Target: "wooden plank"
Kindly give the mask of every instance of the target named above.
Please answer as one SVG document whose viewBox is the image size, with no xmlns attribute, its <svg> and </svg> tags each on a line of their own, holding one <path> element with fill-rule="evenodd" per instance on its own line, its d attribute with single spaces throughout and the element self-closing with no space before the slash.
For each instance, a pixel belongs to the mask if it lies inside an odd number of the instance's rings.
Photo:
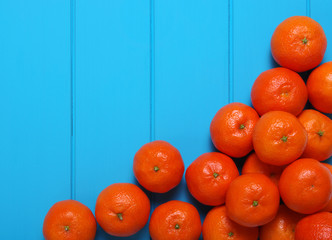
<svg viewBox="0 0 332 240">
<path fill-rule="evenodd" d="M 214 115 L 220 107 L 228 103 L 228 1 L 210 1 L 194 0 L 189 2 L 170 0 L 168 1 L 156 1 L 155 6 L 155 128 L 156 139 L 167 140 L 181 152 L 186 167 L 200 155 L 206 152 L 214 151 L 210 138 L 209 129 L 210 123 Z M 204 207 L 192 198 L 183 180 L 179 186 L 165 195 L 155 195 L 155 206 L 172 199 L 179 199 L 193 203 L 201 211 L 202 217 L 208 208 Z"/>
<path fill-rule="evenodd" d="M 29 1 L 21 0 L 2 0 L 0 4 L 0 27 L 1 31 L 0 44 L 0 61 L 1 65 L 0 78 L 0 107 L 1 111 L 0 126 L 0 179 L 2 215 L 0 222 L 2 239 L 42 239 L 42 228 L 44 217 L 51 206 L 58 201 L 70 198 L 70 34 L 70 6 L 67 0 L 33 0 Z"/>
<path fill-rule="evenodd" d="M 287 0 L 283 0 L 276 2 L 271 2 L 263 0 L 258 0 L 256 1 L 233 1 L 234 7 L 234 82 L 234 101 L 238 101 L 247 104 L 251 104 L 250 95 L 252 84 L 261 72 L 278 66 L 275 62 L 271 54 L 270 45 L 270 41 L 275 28 L 285 19 L 291 16 L 298 15 L 306 15 L 306 0 L 297 0 L 291 1 Z"/>
<path fill-rule="evenodd" d="M 329 10 L 332 6 L 332 2 L 328 0 L 311 0 L 310 3 L 310 16 L 315 20 L 320 23 L 320 24 L 323 28 L 327 38 L 328 43 L 327 45 L 327 49 L 323 60 L 322 63 L 330 61 L 332 61 L 332 34 L 331 19 L 331 15 Z"/>
<path fill-rule="evenodd" d="M 135 153 L 141 146 L 149 141 L 150 133 L 150 11 L 149 0 L 140 0 L 110 1 L 106 0 L 96 1 L 81 0 L 77 2 L 76 17 L 76 70 L 76 181 L 77 199 L 87 205 L 94 211 L 95 202 L 99 193 L 110 184 L 118 182 L 135 182 L 132 167 L 133 158 Z M 145 229 L 129 239 L 147 239 L 149 234 L 146 226 Z M 117 239 L 108 236 L 99 228 L 96 239 Z"/>
</svg>

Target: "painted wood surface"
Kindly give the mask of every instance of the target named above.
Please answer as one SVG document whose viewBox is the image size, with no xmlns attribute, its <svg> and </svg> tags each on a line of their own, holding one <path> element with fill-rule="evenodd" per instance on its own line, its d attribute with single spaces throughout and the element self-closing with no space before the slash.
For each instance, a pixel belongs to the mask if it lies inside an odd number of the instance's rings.
<svg viewBox="0 0 332 240">
<path fill-rule="evenodd" d="M 135 182 L 132 170 L 132 163 L 135 152 L 145 143 L 150 141 L 150 14 L 149 1 L 145 0 L 125 1 L 101 1 L 95 2 L 87 1 L 77 1 L 76 17 L 77 15 L 76 32 L 77 43 L 76 50 L 76 137 L 76 198 L 94 211 L 95 202 L 99 193 L 110 184 L 117 182 Z M 148 232 L 147 226 L 143 231 L 142 231 L 131 239 L 146 239 Z M 108 239 L 103 231 L 98 231 L 96 239 Z"/>
<path fill-rule="evenodd" d="M 71 152 L 71 115 L 70 100 L 71 96 L 70 85 L 70 5 L 68 1 L 62 0 L 41 0 L 21 1 L 1 0 L 0 5 L 0 24 L 1 28 L 0 47 L 1 70 L 0 75 L 0 107 L 1 111 L 0 124 L 0 180 L 1 198 L 0 202 L 2 216 L 0 221 L 1 239 L 43 239 L 42 231 L 43 219 L 49 208 L 56 202 L 71 197 Z"/>
<path fill-rule="evenodd" d="M 73 198 L 85 204 L 94 212 L 95 202 L 100 191 L 112 183 L 121 182 L 137 183 L 132 172 L 132 163 L 135 152 L 145 143 L 159 139 L 168 141 L 180 150 L 186 167 L 201 154 L 214 150 L 209 133 L 210 122 L 218 109 L 227 103 L 235 101 L 250 104 L 250 89 L 257 76 L 263 71 L 276 66 L 270 52 L 270 38 L 276 26 L 285 18 L 295 15 L 309 15 L 322 24 L 328 39 L 328 48 L 323 62 L 332 61 L 332 20 L 329 10 L 332 6 L 332 2 L 328 0 L 281 0 L 277 2 L 233 0 L 222 1 L 214 0 L 209 1 L 197 0 L 188 1 L 162 0 L 124 0 L 120 1 L 100 0 L 55 0 L 43 1 L 1 0 L 0 5 L 0 58 L 1 62 L 0 81 L 0 105 L 2 114 L 0 120 L 0 186 L 2 190 L 1 202 L 3 217 L 0 221 L 4 239 L 42 239 L 42 223 L 47 210 L 57 201 Z M 173 199 L 187 201 L 199 208 L 202 220 L 210 208 L 201 205 L 190 196 L 183 178 L 180 185 L 165 195 L 148 193 L 153 209 L 163 202 Z M 149 239 L 148 225 L 143 230 L 129 239 Z M 98 227 L 96 239 L 121 239 L 109 236 Z M 243 160 L 237 160 L 240 166 Z"/>
</svg>

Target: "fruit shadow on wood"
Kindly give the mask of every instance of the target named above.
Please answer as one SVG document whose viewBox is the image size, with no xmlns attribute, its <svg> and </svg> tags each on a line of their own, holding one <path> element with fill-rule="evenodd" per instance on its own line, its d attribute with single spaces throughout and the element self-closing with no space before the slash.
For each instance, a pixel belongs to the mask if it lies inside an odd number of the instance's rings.
<svg viewBox="0 0 332 240">
<path fill-rule="evenodd" d="M 270 56 L 269 60 L 270 58 L 269 66 L 270 64 L 270 68 L 276 68 L 281 66 L 274 60 L 274 59 L 271 53 L 270 54 L 270 49 L 269 51 Z"/>
</svg>

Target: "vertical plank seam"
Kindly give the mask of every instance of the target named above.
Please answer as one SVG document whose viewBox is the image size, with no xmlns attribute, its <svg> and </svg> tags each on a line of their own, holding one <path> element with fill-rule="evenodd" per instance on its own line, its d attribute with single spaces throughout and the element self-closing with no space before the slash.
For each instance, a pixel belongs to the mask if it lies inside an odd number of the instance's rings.
<svg viewBox="0 0 332 240">
<path fill-rule="evenodd" d="M 311 17 L 311 0 L 306 0 L 306 16 Z"/>
<path fill-rule="evenodd" d="M 154 0 L 150 0 L 150 141 L 154 141 L 155 139 L 155 31 L 154 33 L 155 28 L 154 9 Z"/>
<path fill-rule="evenodd" d="M 71 147 L 70 145 L 71 153 L 71 171 L 70 175 L 71 193 L 71 199 L 76 199 L 76 0 L 70 0 L 70 56 L 71 86 L 71 141 Z"/>
<path fill-rule="evenodd" d="M 234 59 L 233 38 L 233 0 L 229 0 L 228 5 L 228 82 L 229 86 L 228 97 L 228 102 L 230 103 L 234 101 L 234 67 L 233 63 Z"/>
<path fill-rule="evenodd" d="M 150 142 L 155 140 L 155 2 L 154 0 L 150 0 Z M 151 200 L 151 208 L 150 217 L 155 208 L 155 198 L 152 192 L 151 194 L 150 192 L 149 196 Z"/>
</svg>

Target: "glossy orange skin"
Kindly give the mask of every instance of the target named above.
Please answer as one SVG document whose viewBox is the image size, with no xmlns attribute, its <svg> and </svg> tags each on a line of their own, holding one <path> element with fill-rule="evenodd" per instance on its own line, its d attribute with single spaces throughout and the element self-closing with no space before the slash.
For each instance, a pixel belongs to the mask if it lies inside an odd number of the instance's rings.
<svg viewBox="0 0 332 240">
<path fill-rule="evenodd" d="M 302 219 L 297 225 L 295 231 L 295 240 L 331 240 L 332 238 L 332 213 L 326 212 L 323 212 L 308 216 Z"/>
<path fill-rule="evenodd" d="M 327 62 L 316 68 L 309 76 L 307 83 L 307 87 L 309 98 L 310 103 L 318 110 L 325 113 L 332 113 L 332 60 L 331 62 Z"/>
<path fill-rule="evenodd" d="M 262 116 L 264 114 L 270 111 L 285 111 L 290 113 L 296 115 L 300 114 L 304 107 L 307 101 L 308 97 L 306 86 L 299 74 L 291 70 L 284 68 L 280 67 L 267 70 L 260 74 L 253 84 L 251 91 L 251 98 L 254 109 Z"/>
<path fill-rule="evenodd" d="M 257 112 L 252 108 L 242 103 L 235 102 L 226 105 L 221 108 L 216 114 L 213 119 L 210 126 L 210 132 L 212 141 L 215 147 L 220 151 L 232 157 L 238 158 L 247 155 L 253 148 L 252 141 L 252 137 L 253 129 L 255 125 L 259 118 Z M 243 128 L 240 126 L 243 125 Z"/>
<path fill-rule="evenodd" d="M 226 208 L 228 217 L 235 222 L 243 226 L 250 227 L 255 227 L 263 225 L 273 220 L 277 213 L 279 206 L 280 198 L 277 186 L 266 176 L 262 174 L 246 174 L 238 177 L 231 183 L 226 194 Z M 257 206 L 254 206 L 254 201 L 257 201 Z"/>
<path fill-rule="evenodd" d="M 286 165 L 298 159 L 303 153 L 307 143 L 307 133 L 302 125 L 296 117 L 288 112 L 278 111 L 272 111 L 263 115 L 257 123 L 253 135 L 253 143 L 256 154 L 260 160 L 268 164 L 279 166 Z M 283 141 L 284 137 L 287 140 Z"/>
<path fill-rule="evenodd" d="M 317 160 L 308 158 L 303 158 L 296 161 L 286 167 L 281 176 L 279 183 L 279 189 L 281 197 L 287 207 L 294 211 L 304 214 L 312 214 L 320 210 L 326 206 L 330 200 L 332 195 L 331 188 L 332 190 L 332 176 L 329 170 Z"/>
<path fill-rule="evenodd" d="M 150 207 L 150 202 L 147 196 L 140 188 L 133 184 L 129 183 L 115 183 L 104 189 L 98 196 L 95 209 L 95 214 L 97 221 L 106 233 L 115 236 L 123 237 L 130 236 L 136 233 L 144 227 L 149 219 Z M 122 221 L 119 217 L 118 214 L 122 214 Z"/>
<path fill-rule="evenodd" d="M 330 118 L 319 112 L 314 110 L 304 110 L 299 116 L 298 118 L 306 130 L 308 134 L 308 140 L 307 145 L 302 156 L 306 158 L 313 158 L 317 160 L 322 161 L 327 159 L 332 156 L 332 121 Z"/>
<path fill-rule="evenodd" d="M 289 209 L 284 205 L 280 205 L 278 212 L 276 216 L 272 221 L 265 225 L 260 228 L 260 240 L 294 240 L 295 238 L 295 229 L 297 224 L 305 215 L 300 214 L 292 211 Z"/>
<path fill-rule="evenodd" d="M 149 230 L 152 240 L 168 240 L 172 239 L 181 240 L 195 240 L 199 239 L 201 232 L 202 228 L 199 214 L 196 208 L 192 205 L 186 202 L 175 200 L 164 203 L 157 207 L 152 214 L 150 219 Z"/>
<path fill-rule="evenodd" d="M 173 146 L 169 143 L 161 140 L 157 140 L 146 144 L 141 147 L 136 153 L 134 157 L 133 169 L 135 177 L 140 184 L 146 189 L 152 192 L 161 193 L 167 192 L 177 186 L 180 182 L 182 178 L 184 171 L 184 163 L 181 156 L 180 152 Z M 158 167 L 157 171 L 153 168 Z"/>
<path fill-rule="evenodd" d="M 257 156 L 255 152 L 252 152 L 247 158 L 242 168 L 242 174 L 254 173 L 258 173 L 263 174 L 270 178 L 277 186 L 282 172 L 284 168 L 283 166 L 276 166 L 267 164 L 261 161 Z"/>
<path fill-rule="evenodd" d="M 213 206 L 217 206 L 223 204 L 225 201 L 225 196 L 229 185 L 235 178 L 239 176 L 239 172 L 235 164 L 231 158 L 224 154 L 216 152 L 212 152 L 203 154 L 190 164 L 191 165 L 187 168 L 185 176 L 187 185 L 190 192 L 194 198 L 203 204 Z"/>
<path fill-rule="evenodd" d="M 319 211 L 332 212 L 332 198 L 331 198 L 326 207 Z M 328 168 L 332 175 L 332 165 L 331 165 L 327 163 L 322 163 L 324 166 Z"/>
<path fill-rule="evenodd" d="M 254 227 L 250 228 L 242 226 L 236 223 L 229 219 L 226 213 L 226 206 L 218 206 L 209 211 L 204 221 L 203 226 L 203 239 L 206 240 L 235 240 L 233 239 L 240 240 L 257 240 L 259 235 L 258 231 L 258 227 Z"/>
<path fill-rule="evenodd" d="M 272 54 L 276 62 L 282 66 L 297 72 L 303 72 L 314 68 L 319 65 L 323 58 L 327 47 L 327 40 L 323 29 L 317 21 L 305 16 L 292 16 L 280 23 L 275 30 L 271 39 L 271 48 Z"/>
<path fill-rule="evenodd" d="M 43 227 L 43 233 L 45 240 L 92 240 L 95 238 L 96 230 L 96 221 L 90 209 L 86 206 L 79 202 L 75 200 L 65 200 L 56 203 L 52 206 L 45 217 Z"/>
</svg>

